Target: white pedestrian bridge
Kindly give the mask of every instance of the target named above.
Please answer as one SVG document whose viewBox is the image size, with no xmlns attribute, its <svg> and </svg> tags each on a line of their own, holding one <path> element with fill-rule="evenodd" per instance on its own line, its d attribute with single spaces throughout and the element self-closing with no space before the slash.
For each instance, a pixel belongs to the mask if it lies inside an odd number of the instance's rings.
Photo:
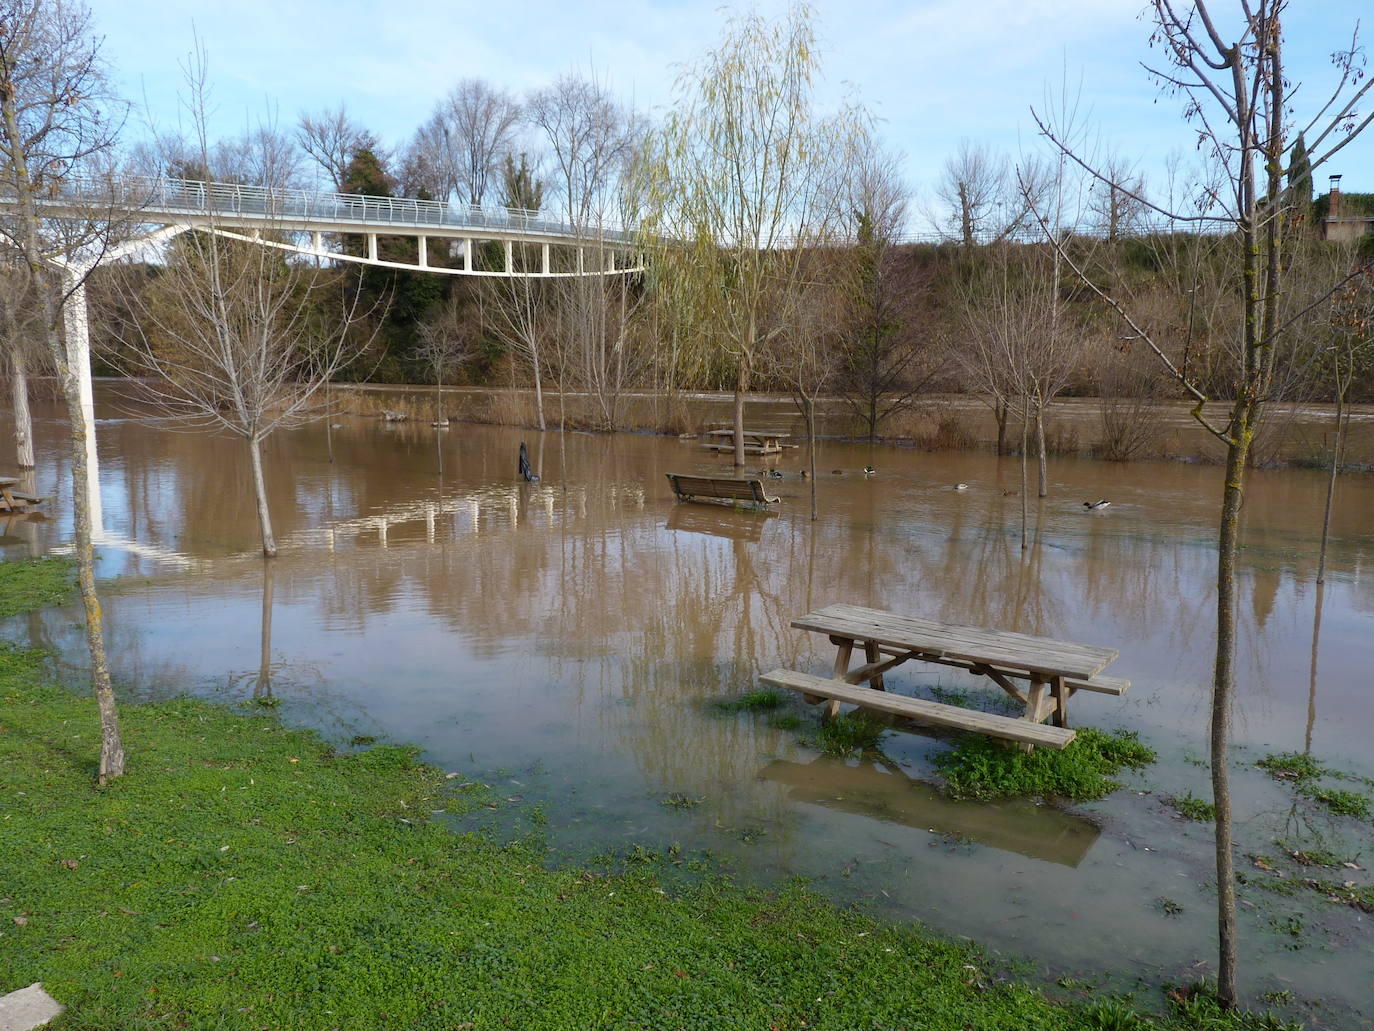
<svg viewBox="0 0 1374 1031">
<path fill-rule="evenodd" d="M 71 176 L 37 199 L 42 215 L 58 219 L 115 220 L 125 224 L 167 227 L 160 238 L 193 228 L 251 240 L 265 245 L 325 259 L 454 275 L 533 278 L 614 275 L 642 271 L 635 231 L 607 221 L 566 221 L 542 212 L 516 208 L 146 176 Z M 411 237 L 417 241 L 415 261 L 397 261 L 381 256 L 377 237 Z M 462 264 L 434 264 L 429 261 L 429 240 L 458 241 L 449 250 Z M 504 244 L 500 255 L 483 267 L 477 244 L 494 241 Z M 366 248 L 355 254 L 336 245 L 339 234 L 364 238 Z M 522 250 L 520 262 L 515 261 L 516 244 L 537 246 L 537 251 Z M 553 248 L 567 249 L 567 256 L 556 262 L 550 257 Z"/>
</svg>

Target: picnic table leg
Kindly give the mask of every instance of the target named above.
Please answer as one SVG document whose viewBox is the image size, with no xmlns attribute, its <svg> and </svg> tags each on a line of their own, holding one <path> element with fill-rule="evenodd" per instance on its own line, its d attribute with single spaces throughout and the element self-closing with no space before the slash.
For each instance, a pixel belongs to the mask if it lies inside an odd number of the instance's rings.
<svg viewBox="0 0 1374 1031">
<path fill-rule="evenodd" d="M 10 493 L 7 487 L 0 486 L 0 503 L 2 503 L 6 511 L 17 511 L 17 505 Z"/>
<path fill-rule="evenodd" d="M 864 641 L 864 649 L 866 662 L 871 663 L 880 661 L 881 655 L 878 642 Z M 880 673 L 870 679 L 870 686 L 877 690 L 885 690 L 884 675 Z"/>
<path fill-rule="evenodd" d="M 1052 696 L 1056 703 L 1052 718 L 1053 725 L 1058 727 L 1065 728 L 1069 726 L 1066 707 L 1069 694 L 1062 676 L 1051 677 L 1050 686 Z"/>
<path fill-rule="evenodd" d="M 1043 717 L 1042 712 L 1047 685 L 1043 679 L 1036 677 L 1029 682 L 1027 709 L 1025 719 L 1032 723 L 1039 723 Z M 1028 741 L 1018 745 L 1021 751 L 1027 753 L 1031 752 L 1033 747 Z"/>
<path fill-rule="evenodd" d="M 832 637 L 831 640 L 837 645 L 837 653 L 834 668 L 834 679 L 841 679 L 848 671 L 854 643 L 853 639 Z M 832 699 L 827 702 L 824 713 L 824 720 L 828 722 L 838 716 L 840 705 L 838 700 Z"/>
</svg>

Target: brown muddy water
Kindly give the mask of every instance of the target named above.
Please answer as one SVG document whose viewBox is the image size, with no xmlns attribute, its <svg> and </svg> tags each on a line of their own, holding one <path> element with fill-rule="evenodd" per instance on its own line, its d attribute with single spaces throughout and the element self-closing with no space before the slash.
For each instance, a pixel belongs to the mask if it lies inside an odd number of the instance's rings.
<svg viewBox="0 0 1374 1031">
<path fill-rule="evenodd" d="M 104 523 L 99 562 L 115 676 L 130 694 L 156 697 L 187 691 L 230 703 L 271 692 L 287 722 L 316 727 L 341 744 L 358 735 L 419 743 L 429 759 L 509 799 L 476 825 L 497 836 L 542 835 L 555 861 L 671 849 L 687 866 L 704 857 L 757 884 L 800 875 L 836 900 L 982 942 L 1038 974 L 1108 985 L 1155 1002 L 1158 983 L 1211 973 L 1215 951 L 1210 824 L 1181 820 L 1165 799 L 1211 792 L 1205 764 L 1219 468 L 1178 463 L 1051 462 L 1051 497 L 1032 504 L 1033 546 L 1020 551 L 1016 459 L 821 443 L 820 521 L 810 522 L 801 449 L 781 456 L 775 515 L 674 503 L 663 473 L 730 473 L 694 441 L 631 435 L 556 434 L 463 424 L 444 430 L 350 418 L 276 435 L 265 450 L 281 557 L 260 560 L 246 454 L 238 440 L 174 431 L 100 398 Z M 1374 918 L 1303 886 L 1304 878 L 1370 883 L 1366 870 L 1302 868 L 1280 849 L 1329 849 L 1365 868 L 1374 863 L 1371 822 L 1332 815 L 1253 767 L 1267 752 L 1305 750 L 1355 777 L 1374 778 L 1374 476 L 1341 480 L 1325 591 L 1313 584 L 1325 474 L 1296 469 L 1252 473 L 1240 563 L 1241 681 L 1234 755 L 1246 997 L 1293 991 L 1287 1010 L 1320 1028 L 1374 1025 Z M 903 730 L 884 735 L 885 762 L 831 762 L 804 741 L 818 714 L 797 702 L 801 728 L 777 727 L 779 713 L 725 713 L 713 704 L 757 687 L 757 674 L 777 666 L 824 672 L 832 650 L 788 621 L 836 601 L 1119 648 L 1109 673 L 1134 682 L 1125 697 L 1076 696 L 1076 724 L 1137 730 L 1161 759 L 1100 804 L 952 803 L 932 785 L 931 760 L 949 741 Z M 58 409 L 39 407 L 39 490 L 59 493 L 48 520 L 0 522 L 0 556 L 10 559 L 64 546 L 71 529 Z M 77 675 L 82 646 L 74 608 L 9 621 L 4 636 L 56 648 Z M 901 691 L 986 691 L 964 673 L 906 665 L 888 677 Z M 515 456 L 523 438 L 542 482 L 518 483 Z M 1102 498 L 1113 505 L 1088 513 L 1081 502 Z"/>
</svg>

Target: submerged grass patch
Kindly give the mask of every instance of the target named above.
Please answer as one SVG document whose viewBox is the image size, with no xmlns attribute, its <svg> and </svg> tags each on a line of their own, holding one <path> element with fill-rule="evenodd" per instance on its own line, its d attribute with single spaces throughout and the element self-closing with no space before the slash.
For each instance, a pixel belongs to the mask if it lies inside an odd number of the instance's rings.
<svg viewBox="0 0 1374 1031">
<path fill-rule="evenodd" d="M 101 791 L 92 787 L 100 734 L 92 703 L 62 690 L 42 687 L 42 653 L 0 648 L 0 804 L 4 807 L 6 847 L 0 859 L 0 967 L 15 986 L 39 980 L 70 1009 L 53 1028 L 555 1028 L 578 1027 L 789 1028 L 1068 1029 L 1091 1027 L 1078 1008 L 1051 1003 L 1035 989 L 977 974 L 987 963 L 975 950 L 838 909 L 796 884 L 772 893 L 747 889 L 716 877 L 688 886 L 659 884 L 659 851 L 642 848 L 621 875 L 543 868 L 538 850 L 456 833 L 430 814 L 459 812 L 480 801 L 450 790 L 442 772 L 418 762 L 413 749 L 385 746 L 343 756 L 309 733 L 285 729 L 273 714 L 251 716 L 190 699 L 123 707 L 130 772 Z"/>
<path fill-rule="evenodd" d="M 1295 781 L 1311 780 L 1321 776 L 1324 771 L 1323 765 L 1317 760 L 1307 754 L 1291 752 L 1269 754 L 1255 764 L 1277 779 Z"/>
<path fill-rule="evenodd" d="M 1172 796 L 1167 801 L 1178 813 L 1188 819 L 1201 822 L 1210 822 L 1216 820 L 1216 808 L 1214 803 L 1195 796 L 1189 791 L 1185 796 Z"/>
<path fill-rule="evenodd" d="M 1334 813 L 1363 820 L 1370 816 L 1371 808 L 1369 799 L 1360 793 L 1345 789 L 1319 787 L 1309 783 L 1299 784 L 1298 790 Z"/>
<path fill-rule="evenodd" d="M 1136 733 L 1119 730 L 1107 733 L 1091 728 L 1079 730 L 1074 741 L 1063 751 L 1039 748 L 1027 754 L 981 735 L 965 735 L 954 750 L 935 757 L 935 768 L 944 779 L 947 792 L 956 798 L 989 799 L 1016 797 L 1056 796 L 1079 801 L 1092 801 L 1104 797 L 1121 786 L 1111 778 L 1126 766 L 1137 770 L 1155 761 L 1155 752 L 1141 742 Z"/>
<path fill-rule="evenodd" d="M 871 715 L 860 710 L 845 713 L 822 725 L 816 730 L 813 742 L 824 754 L 837 758 L 848 758 L 856 752 L 876 750 L 887 725 Z"/>
<path fill-rule="evenodd" d="M 722 712 L 766 712 L 775 710 L 783 706 L 786 700 L 780 691 L 766 688 L 750 691 L 734 698 L 718 700 L 713 705 Z"/>
<path fill-rule="evenodd" d="M 0 561 L 0 619 L 69 601 L 74 593 L 75 562 L 68 558 L 49 557 L 14 561 Z"/>
</svg>

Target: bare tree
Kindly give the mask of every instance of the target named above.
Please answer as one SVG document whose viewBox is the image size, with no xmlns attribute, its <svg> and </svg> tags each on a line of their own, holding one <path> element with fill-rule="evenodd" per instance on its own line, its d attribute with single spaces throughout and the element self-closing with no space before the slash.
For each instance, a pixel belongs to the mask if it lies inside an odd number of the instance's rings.
<svg viewBox="0 0 1374 1031">
<path fill-rule="evenodd" d="M 1284 180 L 1292 155 L 1296 85 L 1285 79 L 1283 22 L 1286 0 L 1242 0 L 1226 25 L 1216 20 L 1206 0 L 1153 0 L 1154 40 L 1164 59 L 1151 69 L 1166 91 L 1182 95 L 1198 146 L 1224 185 L 1205 198 L 1206 210 L 1199 213 L 1159 210 L 1180 225 L 1223 225 L 1233 249 L 1228 272 L 1239 306 L 1233 332 L 1240 344 L 1229 382 L 1229 414 L 1225 422 L 1214 421 L 1205 409 L 1209 396 L 1144 316 L 1133 309 L 1124 284 L 1102 285 L 1060 245 L 1061 256 L 1122 319 L 1134 339 L 1155 356 L 1191 399 L 1193 417 L 1226 448 L 1226 468 L 1220 508 L 1217 575 L 1217 632 L 1210 728 L 1218 902 L 1219 998 L 1225 1007 L 1237 1002 L 1237 919 L 1229 758 L 1236 643 L 1235 570 L 1247 462 L 1264 403 L 1270 397 L 1276 371 L 1292 356 L 1290 328 L 1297 315 L 1285 315 L 1282 299 L 1292 286 L 1288 253 L 1303 219 L 1292 219 Z M 1308 109 L 1316 114 L 1299 128 L 1310 142 L 1310 169 L 1313 173 L 1374 120 L 1358 108 L 1374 82 L 1364 77 L 1363 53 L 1353 35 L 1350 47 L 1333 54 L 1337 82 Z M 1070 157 L 1079 160 L 1058 128 L 1037 114 L 1041 130 Z M 1309 300 L 1319 305 L 1340 282 Z"/>
<path fill-rule="evenodd" d="M 76 293 L 88 272 L 96 265 L 111 232 L 108 213 L 61 226 L 45 221 L 39 201 L 74 171 L 79 171 L 113 146 L 117 127 L 109 113 L 120 108 L 109 91 L 88 11 L 78 0 L 0 0 L 0 190 L 14 200 L 0 223 L 0 237 L 17 252 L 42 314 L 42 331 L 65 398 L 70 427 L 75 543 L 79 585 L 86 619 L 86 636 L 102 729 L 99 780 L 103 784 L 124 773 L 124 752 L 105 648 L 102 613 L 95 586 L 92 507 L 81 374 L 68 351 L 63 331 L 84 332 L 84 296 Z M 68 259 L 78 254 L 83 258 L 78 272 Z M 64 275 L 53 268 L 60 261 Z"/>
<path fill-rule="evenodd" d="M 299 146 L 319 167 L 335 190 L 342 191 L 350 162 L 359 150 L 368 149 L 385 161 L 384 152 L 377 137 L 350 117 L 344 104 L 331 111 L 326 109 L 314 114 L 302 113 L 299 119 L 296 136 Z"/>
<path fill-rule="evenodd" d="M 1117 154 L 1112 153 L 1105 156 L 1101 163 L 1102 179 L 1093 181 L 1087 209 L 1095 228 L 1101 232 L 1107 243 L 1114 244 L 1124 235 L 1129 235 L 1138 227 L 1147 215 L 1147 209 L 1143 200 L 1145 193 L 1144 179 L 1127 160 Z"/>
<path fill-rule="evenodd" d="M 530 94 L 526 102 L 526 116 L 547 150 L 549 172 L 543 199 L 558 198 L 578 240 L 575 251 L 565 252 L 560 270 L 585 273 L 561 278 L 548 287 L 546 321 L 556 328 L 561 355 L 559 376 L 570 376 L 589 393 L 599 408 L 599 423 L 608 430 L 617 424 L 620 395 L 646 364 L 647 352 L 637 345 L 634 328 L 642 296 L 623 275 L 603 276 L 584 274 L 604 270 L 615 260 L 615 223 L 631 221 L 625 215 L 626 204 L 633 203 L 630 173 L 644 140 L 645 124 L 638 114 L 615 99 L 606 83 L 583 74 L 566 74 L 546 88 Z"/>
<path fill-rule="evenodd" d="M 487 198 L 494 181 L 499 180 L 503 161 L 512 149 L 521 118 L 521 107 L 511 94 L 479 78 L 466 78 L 452 88 L 417 132 L 408 150 L 406 166 L 422 170 L 429 180 L 425 185 L 437 198 L 446 199 L 453 193 L 468 204 L 481 205 Z"/>
<path fill-rule="evenodd" d="M 969 252 L 977 244 L 1001 242 L 1027 226 L 1032 206 L 1039 197 L 1036 175 L 1024 174 L 1025 182 L 1031 187 L 1029 201 L 1025 190 L 1019 187 L 1010 162 L 1005 155 L 998 154 L 985 144 L 964 139 L 960 141 L 956 152 L 945 160 L 934 192 L 945 211 L 933 213 L 932 220 L 937 226 L 948 226 L 951 235 Z"/>
<path fill-rule="evenodd" d="M 321 414 L 320 393 L 333 375 L 368 346 L 351 335 L 357 300 L 344 298 L 342 311 L 331 310 L 340 296 L 331 277 L 315 265 L 290 262 L 274 244 L 284 242 L 284 231 L 269 226 L 250 235 L 214 221 L 171 242 L 150 286 L 129 299 L 139 314 L 130 370 L 153 378 L 149 398 L 169 417 L 190 426 L 229 431 L 243 439 L 248 447 L 264 557 L 274 557 L 277 551 L 262 468 L 261 444 L 272 432 Z M 208 107 L 207 66 L 203 50 L 186 67 L 202 160 L 211 168 L 204 114 Z"/>
<path fill-rule="evenodd" d="M 0 267 L 0 345 L 7 354 L 7 368 L 14 422 L 14 440 L 16 464 L 21 470 L 35 467 L 29 374 L 42 352 L 34 345 L 42 334 L 41 318 L 33 302 L 30 277 L 22 270 L 15 271 Z"/>
<path fill-rule="evenodd" d="M 477 345 L 477 327 L 469 307 L 455 295 L 451 295 L 419 328 L 420 343 L 414 354 L 430 371 L 438 391 L 438 409 L 440 421 L 447 418 L 443 400 L 443 388 L 454 369 L 470 361 L 475 353 Z"/>
</svg>

